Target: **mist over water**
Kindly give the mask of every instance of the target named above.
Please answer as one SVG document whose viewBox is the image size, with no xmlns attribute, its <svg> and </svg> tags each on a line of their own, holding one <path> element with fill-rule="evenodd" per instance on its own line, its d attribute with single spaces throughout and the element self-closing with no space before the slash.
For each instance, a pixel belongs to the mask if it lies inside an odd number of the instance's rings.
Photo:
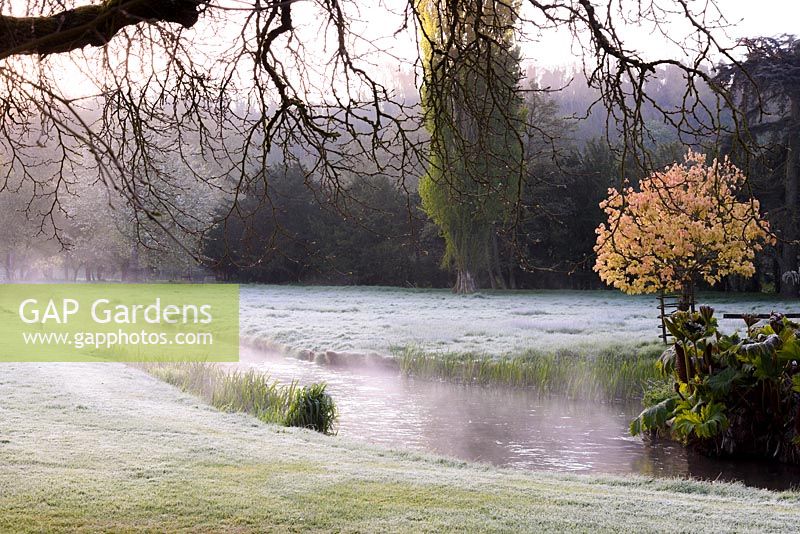
<svg viewBox="0 0 800 534">
<path fill-rule="evenodd" d="M 404 378 L 395 372 L 371 368 L 331 367 L 243 347 L 241 366 L 261 371 L 282 382 L 298 381 L 302 384 L 325 381 L 339 408 L 339 435 L 370 443 L 403 449 L 411 449 L 510 468 L 590 474 L 635 474 L 658 477 L 693 477 L 711 480 L 741 481 L 745 484 L 773 489 L 786 489 L 800 485 L 800 468 L 755 462 L 730 462 L 714 460 L 688 452 L 678 445 L 668 442 L 649 444 L 628 434 L 629 421 L 641 410 L 638 404 L 599 403 L 540 396 L 531 390 L 469 386 Z"/>
</svg>

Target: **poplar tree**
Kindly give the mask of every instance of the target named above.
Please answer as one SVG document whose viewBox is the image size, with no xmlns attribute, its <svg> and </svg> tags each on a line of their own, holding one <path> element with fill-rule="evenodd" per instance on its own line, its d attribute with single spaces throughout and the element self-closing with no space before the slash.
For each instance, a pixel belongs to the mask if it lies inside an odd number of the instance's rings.
<svg viewBox="0 0 800 534">
<path fill-rule="evenodd" d="M 519 52 L 515 44 L 515 29 L 519 2 L 502 3 L 485 0 L 471 0 L 457 3 L 434 0 L 424 0 L 420 5 L 422 55 L 424 68 L 422 95 L 426 126 L 431 136 L 427 171 L 420 181 L 419 189 L 425 211 L 438 226 L 446 242 L 445 265 L 454 269 L 457 275 L 454 292 L 473 293 L 478 287 L 478 275 L 489 268 L 492 240 L 496 227 L 508 221 L 517 206 L 523 169 L 524 108 L 520 88 Z"/>
</svg>

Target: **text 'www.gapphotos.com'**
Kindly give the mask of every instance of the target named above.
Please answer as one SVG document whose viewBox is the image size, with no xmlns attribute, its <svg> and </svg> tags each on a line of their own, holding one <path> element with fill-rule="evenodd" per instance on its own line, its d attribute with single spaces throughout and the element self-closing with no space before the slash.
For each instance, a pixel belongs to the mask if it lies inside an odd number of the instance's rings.
<svg viewBox="0 0 800 534">
<path fill-rule="evenodd" d="M 175 345 L 180 346 L 192 345 L 205 346 L 213 345 L 214 338 L 212 333 L 206 332 L 182 332 L 171 334 L 160 332 L 148 332 L 144 330 L 137 332 L 127 332 L 120 330 L 116 332 L 86 332 L 66 333 L 44 332 L 22 332 L 23 341 L 27 345 L 54 345 L 71 346 L 79 349 L 90 347 L 107 349 L 122 346 L 150 345 L 163 346 Z"/>
</svg>

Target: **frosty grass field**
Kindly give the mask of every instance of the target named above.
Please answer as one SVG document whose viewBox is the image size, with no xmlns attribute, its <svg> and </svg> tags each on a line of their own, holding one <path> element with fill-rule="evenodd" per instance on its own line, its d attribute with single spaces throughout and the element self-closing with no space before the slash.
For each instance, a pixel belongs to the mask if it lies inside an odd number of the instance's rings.
<svg viewBox="0 0 800 534">
<path fill-rule="evenodd" d="M 793 530 L 800 519 L 800 495 L 795 491 L 777 493 L 733 484 L 635 477 L 585 476 L 511 471 L 407 452 L 391 451 L 309 431 L 269 425 L 244 414 L 225 413 L 134 368 L 118 364 L 19 364 L 5 365 L 0 384 L 0 531 L 174 531 L 235 532 L 290 531 L 395 532 L 424 531 L 639 532 L 688 530 L 707 532 L 783 532 Z M 408 345 L 432 353 L 468 352 L 500 356 L 526 350 L 582 350 L 589 354 L 603 346 L 652 342 L 657 337 L 654 298 L 626 297 L 613 292 L 541 292 L 495 293 L 458 298 L 447 291 L 347 288 L 246 287 L 242 289 L 242 334 L 293 349 L 391 353 Z M 789 306 L 766 299 L 737 297 L 703 299 L 723 311 L 794 311 Z"/>
<path fill-rule="evenodd" d="M 224 413 L 136 369 L 118 364 L 6 364 L 0 379 L 0 460 L 0 532 L 104 531 L 121 532 L 613 532 L 790 532 L 800 522 L 800 493 L 778 493 L 731 484 L 637 477 L 579 476 L 504 470 L 408 452 L 391 451 L 309 431 L 269 425 L 244 414 Z"/>
<path fill-rule="evenodd" d="M 654 295 L 630 296 L 614 291 L 534 291 L 488 292 L 467 296 L 455 295 L 447 290 L 345 287 L 243 286 L 241 292 L 241 332 L 243 337 L 271 343 L 288 350 L 371 352 L 388 355 L 409 347 L 429 353 L 470 353 L 488 356 L 513 356 L 531 350 L 543 353 L 565 350 L 590 355 L 606 348 L 625 348 L 658 341 L 657 301 Z M 781 301 L 762 295 L 729 295 L 709 293 L 698 296 L 699 303 L 714 306 L 720 319 L 725 312 L 742 313 L 799 312 L 798 301 Z M 742 329 L 742 320 L 723 320 L 720 325 L 724 330 Z"/>
</svg>

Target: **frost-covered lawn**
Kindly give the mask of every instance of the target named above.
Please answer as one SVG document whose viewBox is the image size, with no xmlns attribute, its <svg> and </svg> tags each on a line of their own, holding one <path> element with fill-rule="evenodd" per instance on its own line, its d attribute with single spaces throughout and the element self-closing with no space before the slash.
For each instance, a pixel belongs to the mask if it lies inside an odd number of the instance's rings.
<svg viewBox="0 0 800 534">
<path fill-rule="evenodd" d="M 360 532 L 460 531 L 656 532 L 673 531 L 716 532 L 790 532 L 800 524 L 800 493 L 775 493 L 734 485 L 660 479 L 569 476 L 510 471 L 367 447 L 343 439 L 267 425 L 246 415 L 222 413 L 137 370 L 114 364 L 3 364 L 0 383 L 0 532 L 102 531 L 207 532 L 321 531 Z"/>
<path fill-rule="evenodd" d="M 241 293 L 241 334 L 296 350 L 374 352 L 389 354 L 393 349 L 411 347 L 427 352 L 478 353 L 494 356 L 509 354 L 514 355 L 528 351 L 551 352 L 562 349 L 589 354 L 605 348 L 635 345 L 655 341 L 658 334 L 657 304 L 655 296 L 628 296 L 615 291 L 550 291 L 488 292 L 470 296 L 453 295 L 449 290 L 423 290 L 388 288 L 340 287 L 256 286 L 243 286 Z M 759 295 L 709 294 L 700 296 L 700 302 L 715 307 L 720 318 L 723 312 L 800 312 L 800 301 L 780 301 Z M 741 321 L 722 321 L 723 328 L 741 328 Z"/>
</svg>

